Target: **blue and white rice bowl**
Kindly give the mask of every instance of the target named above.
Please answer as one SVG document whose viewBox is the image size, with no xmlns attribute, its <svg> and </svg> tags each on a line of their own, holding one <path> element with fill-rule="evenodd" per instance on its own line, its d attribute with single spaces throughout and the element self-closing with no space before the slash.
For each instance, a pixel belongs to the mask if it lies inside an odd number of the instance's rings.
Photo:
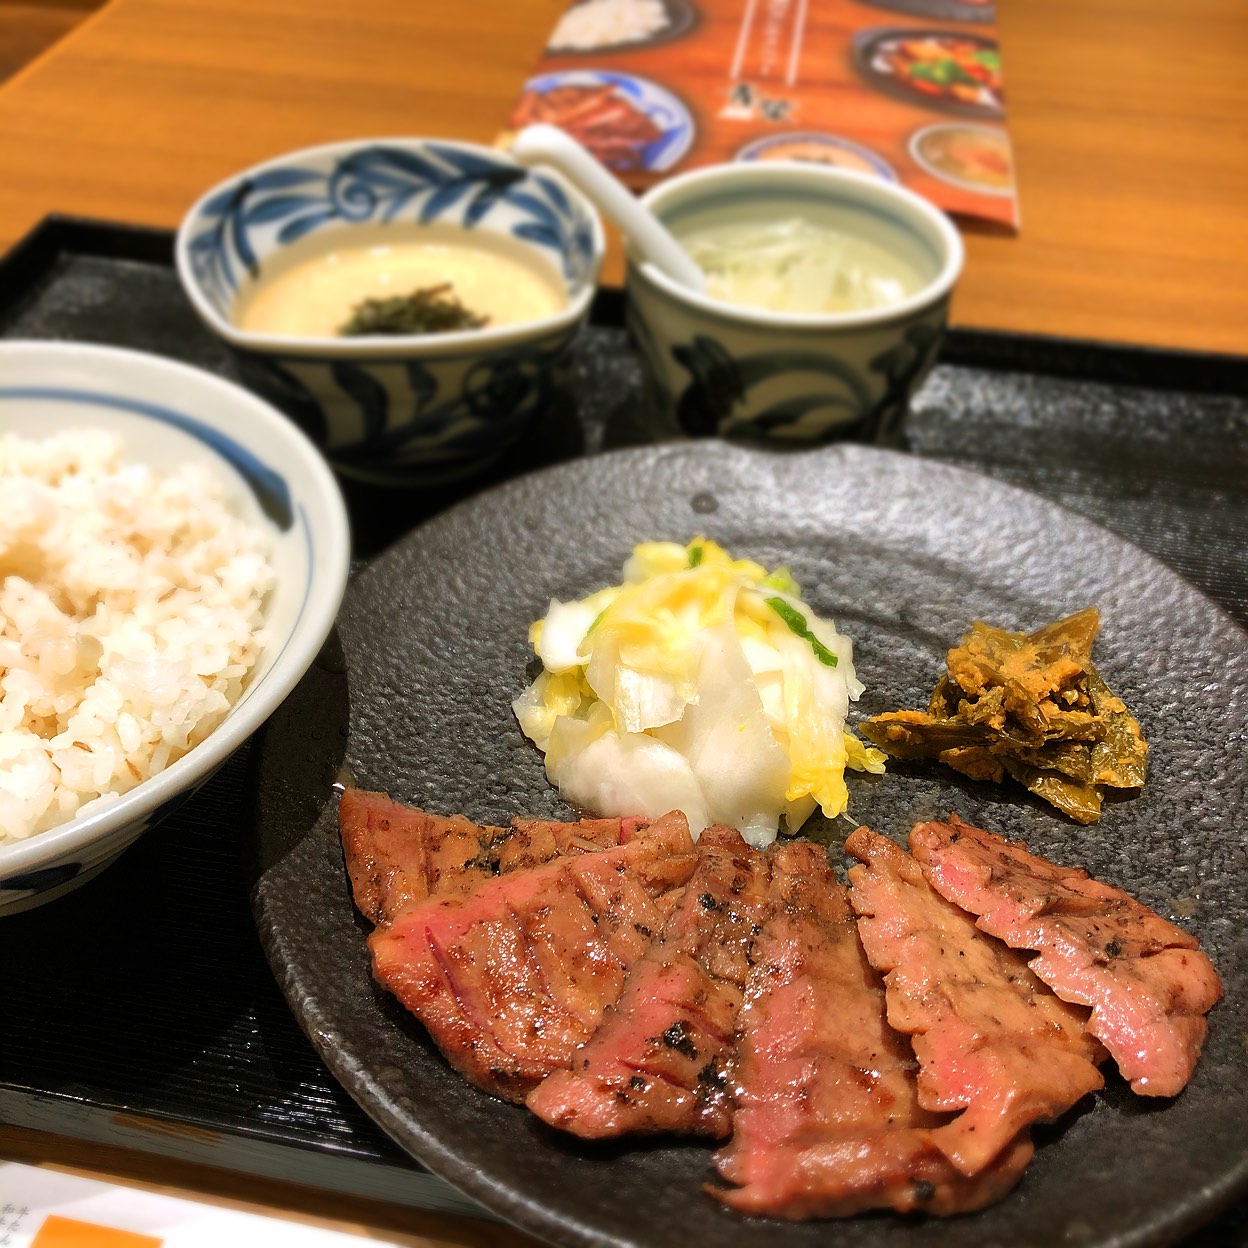
<svg viewBox="0 0 1248 1248">
<path fill-rule="evenodd" d="M 797 445 L 840 439 L 894 441 L 910 397 L 934 362 L 947 322 L 950 297 L 964 260 L 959 232 L 939 209 L 905 188 L 853 171 L 797 162 L 743 163 L 706 167 L 671 178 L 648 191 L 641 201 L 679 234 L 682 226 L 712 213 L 719 223 L 735 220 L 765 221 L 800 215 L 804 208 L 852 232 L 863 232 L 914 257 L 924 279 L 918 290 L 898 304 L 855 312 L 787 313 L 737 305 L 691 290 L 631 254 L 627 269 L 628 325 L 642 357 L 649 400 L 659 422 L 694 436 L 721 436 Z"/>
<path fill-rule="evenodd" d="M 0 344 L 0 431 L 27 439 L 43 439 L 70 429 L 97 428 L 121 438 L 124 462 L 168 471 L 185 464 L 203 465 L 222 483 L 231 512 L 266 531 L 274 580 L 263 609 L 266 640 L 239 698 L 211 734 L 163 770 L 100 808 L 24 839 L 0 844 L 0 916 L 45 904 L 96 876 L 146 830 L 180 806 L 269 718 L 310 667 L 331 629 L 345 589 L 349 560 L 349 526 L 339 488 L 320 454 L 290 422 L 254 395 L 207 373 L 151 355 L 103 347 L 14 341 Z"/>
<path fill-rule="evenodd" d="M 398 485 L 454 480 L 485 467 L 519 439 L 550 396 L 556 367 L 588 314 L 604 252 L 603 226 L 593 206 L 555 172 L 527 170 L 493 148 L 444 140 L 399 138 L 336 143 L 291 153 L 239 173 L 207 192 L 186 214 L 177 236 L 176 261 L 182 285 L 201 318 L 233 349 L 246 382 L 292 417 L 342 473 L 365 480 Z M 247 332 L 233 323 L 240 297 L 286 249 L 307 238 L 342 233 L 361 226 L 415 230 L 432 226 L 503 238 L 561 284 L 568 302 L 558 313 L 526 323 L 425 335 L 334 337 L 304 337 Z"/>
</svg>

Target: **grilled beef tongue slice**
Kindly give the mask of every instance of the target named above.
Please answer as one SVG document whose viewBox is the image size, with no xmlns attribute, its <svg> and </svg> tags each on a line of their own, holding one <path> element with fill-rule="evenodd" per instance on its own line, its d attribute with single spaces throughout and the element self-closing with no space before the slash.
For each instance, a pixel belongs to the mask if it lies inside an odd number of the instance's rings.
<svg viewBox="0 0 1248 1248">
<path fill-rule="evenodd" d="M 375 978 L 423 1023 L 450 1064 L 474 1085 L 517 1102 L 552 1071 L 567 1065 L 574 1051 L 597 1030 L 606 1008 L 617 999 L 630 969 L 645 952 L 664 921 L 663 899 L 689 879 L 698 859 L 683 815 L 677 811 L 634 831 L 622 845 L 590 853 L 563 855 L 543 865 L 489 879 L 465 895 L 429 899 L 411 906 L 369 937 Z"/>
<path fill-rule="evenodd" d="M 850 1215 L 876 1208 L 950 1214 L 978 1209 L 1002 1197 L 1015 1183 L 1034 1150 L 1021 1134 L 973 1178 L 959 1172 L 933 1138 L 949 1117 L 924 1110 L 918 1101 L 910 1043 L 886 1023 L 883 983 L 864 955 L 853 914 L 820 846 L 792 842 L 772 852 L 773 894 L 779 904 L 753 945 L 753 964 L 738 1022 L 733 1139 L 714 1159 L 719 1172 L 735 1189 L 707 1188 L 715 1198 L 741 1212 L 792 1219 Z"/>
<path fill-rule="evenodd" d="M 919 1062 L 918 1099 L 925 1110 L 965 1111 L 932 1135 L 938 1146 L 964 1174 L 977 1174 L 1034 1121 L 1054 1118 L 1104 1082 L 1095 1064 L 1105 1054 L 1085 1031 L 1088 1009 L 1061 1001 L 1027 968 L 1025 956 L 977 930 L 973 917 L 935 892 L 916 861 L 888 839 L 860 826 L 848 839 L 845 849 L 864 864 L 850 869 L 850 903 L 859 916 L 858 932 L 870 963 L 884 974 L 888 1023 L 910 1037 Z"/>
<path fill-rule="evenodd" d="M 1064 1000 L 1093 1007 L 1088 1030 L 1104 1044 L 1135 1091 L 1141 1095 L 1174 1096 L 1187 1084 L 1207 1032 L 1206 1012 L 1221 998 L 1221 980 L 1195 938 L 1115 887 L 1094 880 L 1082 869 L 1059 866 L 1027 851 L 1025 846 L 972 826 L 951 815 L 949 822 L 918 823 L 911 832 L 910 847 L 929 881 L 942 895 L 978 917 L 977 926 L 1015 948 L 1039 951 L 1028 966 Z"/>
<path fill-rule="evenodd" d="M 618 845 L 623 831 L 633 831 L 641 820 L 594 819 L 571 823 L 517 819 L 511 828 L 476 825 L 461 815 L 442 817 L 395 802 L 384 794 L 349 788 L 341 796 L 337 819 L 356 906 L 374 924 L 389 922 L 406 907 L 429 897 L 467 893 L 495 875 L 544 863 L 562 853 L 581 852 Z"/>
<path fill-rule="evenodd" d="M 732 1052 L 734 1025 L 749 967 L 749 948 L 765 916 L 770 869 L 766 856 L 750 848 L 735 829 L 711 827 L 698 839 L 698 864 L 680 902 L 653 945 L 633 967 L 617 1005 L 606 1013 L 601 1028 L 573 1057 L 570 1068 L 552 1073 L 527 1099 L 526 1105 L 547 1123 L 585 1138 L 605 1138 L 630 1133 L 680 1132 L 723 1138 L 731 1128 L 731 1108 L 725 1069 Z"/>
</svg>

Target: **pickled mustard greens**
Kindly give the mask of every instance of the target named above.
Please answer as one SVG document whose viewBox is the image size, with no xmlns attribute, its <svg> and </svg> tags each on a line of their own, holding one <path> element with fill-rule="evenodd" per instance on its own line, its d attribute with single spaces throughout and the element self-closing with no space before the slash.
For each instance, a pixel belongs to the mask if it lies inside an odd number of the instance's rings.
<svg viewBox="0 0 1248 1248">
<path fill-rule="evenodd" d="M 349 320 L 340 328 L 339 333 L 344 336 L 379 334 L 406 334 L 448 332 L 483 327 L 489 320 L 465 308 L 454 294 L 448 282 L 414 291 L 407 295 L 365 299 L 356 305 Z"/>
<path fill-rule="evenodd" d="M 707 294 L 729 303 L 777 312 L 804 314 L 822 314 L 883 308 L 901 303 L 924 286 L 924 275 L 911 259 L 861 235 L 800 217 L 790 217 L 778 220 L 723 222 L 675 232 L 685 249 L 707 276 Z"/>
<path fill-rule="evenodd" d="M 818 806 L 830 818 L 845 811 L 848 801 L 844 769 L 883 771 L 883 758 L 843 728 L 848 706 L 863 690 L 854 673 L 851 641 L 810 609 L 787 570 L 769 571 L 750 560 L 735 560 L 714 542 L 699 537 L 686 546 L 668 542 L 640 544 L 624 566 L 622 583 L 573 602 L 552 601 L 545 617 L 533 625 L 529 638 L 543 666 L 539 676 L 512 704 L 523 731 L 545 753 L 546 771 L 568 801 L 599 814 L 659 816 L 675 808 L 684 811 L 694 835 L 715 822 L 734 827 L 759 848 L 775 839 L 782 817 L 789 832 L 795 832 Z"/>
<path fill-rule="evenodd" d="M 936 758 L 971 778 L 1001 782 L 1008 775 L 1082 825 L 1098 821 L 1105 789 L 1137 789 L 1146 781 L 1147 747 L 1138 722 L 1098 675 L 1090 656 L 1101 623 L 1098 610 L 1090 608 L 1028 634 L 1011 632 L 977 621 L 947 657 L 947 670 L 937 683 L 927 712 L 904 710 L 878 715 L 860 725 L 864 735 L 890 755 L 904 759 Z"/>
</svg>

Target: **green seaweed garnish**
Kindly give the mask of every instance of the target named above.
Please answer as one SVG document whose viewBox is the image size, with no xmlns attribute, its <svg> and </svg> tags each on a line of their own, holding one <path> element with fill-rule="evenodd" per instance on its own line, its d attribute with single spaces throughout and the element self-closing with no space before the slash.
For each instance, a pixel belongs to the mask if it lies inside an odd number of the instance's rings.
<svg viewBox="0 0 1248 1248">
<path fill-rule="evenodd" d="M 804 616 L 783 599 L 776 597 L 765 598 L 765 604 L 776 613 L 796 636 L 808 642 L 811 646 L 817 659 L 826 666 L 834 668 L 838 666 L 838 657 L 815 637 L 811 631 Z"/>
<path fill-rule="evenodd" d="M 425 334 L 482 328 L 489 320 L 464 307 L 454 294 L 450 282 L 415 290 L 411 294 L 366 299 L 355 306 L 351 317 L 339 330 L 340 336 Z"/>
</svg>

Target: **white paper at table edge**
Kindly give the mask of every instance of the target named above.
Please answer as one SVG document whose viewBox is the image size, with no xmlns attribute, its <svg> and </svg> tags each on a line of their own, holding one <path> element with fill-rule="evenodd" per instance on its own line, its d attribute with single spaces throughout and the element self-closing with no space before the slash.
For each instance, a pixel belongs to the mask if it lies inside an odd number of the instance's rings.
<svg viewBox="0 0 1248 1248">
<path fill-rule="evenodd" d="M 266 1248 L 348 1248 L 352 1245 L 380 1248 L 395 1242 L 319 1228 L 264 1215 L 248 1213 L 11 1162 L 0 1162 L 0 1210 L 7 1204 L 29 1211 L 8 1241 L 9 1248 L 28 1248 L 47 1216 L 56 1215 L 99 1226 L 147 1235 L 162 1240 L 162 1248 L 219 1248 L 223 1245 L 262 1245 Z"/>
</svg>

